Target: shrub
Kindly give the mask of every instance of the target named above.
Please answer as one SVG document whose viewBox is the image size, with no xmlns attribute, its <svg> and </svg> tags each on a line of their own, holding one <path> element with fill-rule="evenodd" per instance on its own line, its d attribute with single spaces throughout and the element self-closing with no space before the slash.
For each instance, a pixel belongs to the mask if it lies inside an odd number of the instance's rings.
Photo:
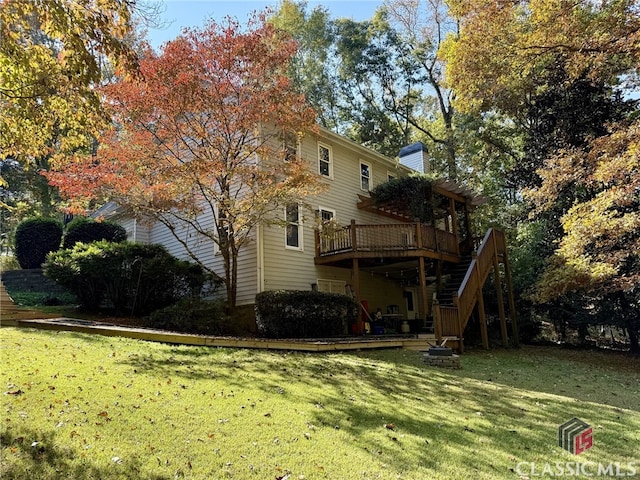
<svg viewBox="0 0 640 480">
<path fill-rule="evenodd" d="M 88 244 L 78 243 L 72 248 L 50 254 L 44 266 L 45 274 L 77 295 L 81 306 L 88 311 L 97 311 L 104 300 L 109 301 L 117 314 L 125 313 L 143 315 L 172 304 L 184 297 L 200 295 L 207 278 L 201 267 L 189 262 L 178 260 L 167 252 L 165 248 L 159 245 L 145 245 L 127 242 L 119 243 L 101 241 Z"/>
<path fill-rule="evenodd" d="M 15 237 L 15 255 L 21 268 L 26 269 L 40 268 L 44 262 L 48 253 L 59 249 L 62 236 L 62 228 L 61 223 L 53 219 L 40 218 L 38 217 L 24 220 L 17 227 Z"/>
<path fill-rule="evenodd" d="M 77 242 L 87 243 L 91 243 L 95 241 L 105 240 L 113 242 L 124 242 L 127 238 L 127 234 L 125 228 L 118 224 L 106 221 L 98 222 L 92 219 L 84 217 L 77 217 L 67 225 L 64 234 L 62 248 L 67 249 L 72 248 Z"/>
<path fill-rule="evenodd" d="M 270 338 L 302 338 L 338 336 L 346 334 L 349 325 L 356 321 L 357 311 L 357 303 L 351 298 L 344 295 L 310 291 L 270 291 L 259 293 L 256 297 L 256 319 L 258 331 L 262 336 Z"/>
<path fill-rule="evenodd" d="M 186 298 L 173 305 L 153 312 L 149 318 L 149 325 L 154 328 L 190 333 L 209 335 L 235 335 L 239 333 L 239 329 L 225 313 L 225 305 L 223 301 L 208 301 L 197 298 Z"/>
<path fill-rule="evenodd" d="M 15 270 L 19 270 L 20 266 L 15 256 L 4 255 L 0 255 L 0 272 Z"/>
</svg>

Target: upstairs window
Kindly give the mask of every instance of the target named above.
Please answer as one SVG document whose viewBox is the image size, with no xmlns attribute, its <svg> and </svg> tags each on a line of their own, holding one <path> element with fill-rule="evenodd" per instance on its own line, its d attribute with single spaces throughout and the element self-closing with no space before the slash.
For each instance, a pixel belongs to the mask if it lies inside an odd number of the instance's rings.
<svg viewBox="0 0 640 480">
<path fill-rule="evenodd" d="M 319 143 L 318 148 L 319 174 L 331 178 L 333 177 L 333 173 L 332 154 L 330 147 L 320 144 Z"/>
<path fill-rule="evenodd" d="M 329 222 L 333 220 L 335 216 L 335 212 L 334 210 L 330 210 L 320 207 L 319 211 L 319 215 L 321 223 L 324 224 L 324 223 Z"/>
<path fill-rule="evenodd" d="M 372 187 L 372 178 L 371 171 L 372 173 L 371 165 L 365 162 L 360 162 L 360 175 L 361 189 L 365 191 L 369 191 Z"/>
<path fill-rule="evenodd" d="M 302 225 L 300 207 L 298 204 L 291 204 L 286 207 L 285 215 L 287 224 L 286 227 L 286 247 L 293 249 L 302 250 L 303 243 L 302 242 Z"/>
<path fill-rule="evenodd" d="M 283 142 L 284 158 L 287 162 L 291 161 L 295 161 L 298 157 L 298 139 L 297 135 L 290 133 L 284 133 L 283 136 Z"/>
</svg>

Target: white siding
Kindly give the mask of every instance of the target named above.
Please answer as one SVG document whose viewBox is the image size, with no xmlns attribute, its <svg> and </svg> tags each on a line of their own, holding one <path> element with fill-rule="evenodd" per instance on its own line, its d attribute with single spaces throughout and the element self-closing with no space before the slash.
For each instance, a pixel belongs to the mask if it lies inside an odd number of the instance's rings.
<svg viewBox="0 0 640 480">
<path fill-rule="evenodd" d="M 254 304 L 257 290 L 257 269 L 256 242 L 253 238 L 248 245 L 240 250 L 238 260 L 238 274 L 237 305 Z M 224 279 L 224 266 L 222 256 L 217 251 L 215 244 L 211 240 L 200 235 L 187 225 L 176 226 L 176 233 L 189 239 L 191 249 L 195 252 L 201 263 L 212 269 Z M 165 246 L 171 254 L 179 258 L 192 261 L 183 245 L 178 241 L 168 228 L 160 223 L 155 223 L 151 229 L 150 243 L 159 243 Z M 200 219 L 201 224 L 207 228 L 213 228 L 213 219 L 210 215 L 203 215 Z"/>
<path fill-rule="evenodd" d="M 365 162 L 371 166 L 371 177 L 372 187 L 386 181 L 389 172 L 395 172 L 396 176 L 401 176 L 402 172 L 397 172 L 394 161 L 379 156 L 363 148 L 359 149 L 329 136 L 319 138 L 315 135 L 306 135 L 302 142 L 301 149 L 302 158 L 308 161 L 317 173 L 318 157 L 318 143 L 332 147 L 333 178 L 321 180 L 329 187 L 326 191 L 312 198 L 304 199 L 311 205 L 313 211 L 321 208 L 334 210 L 337 223 L 347 225 L 353 219 L 360 224 L 396 223 L 391 219 L 357 209 L 358 194 L 365 194 L 361 189 L 360 163 Z M 343 281 L 349 285 L 353 284 L 350 268 L 314 266 L 315 246 L 314 230 L 316 226 L 315 213 L 311 211 L 304 211 L 305 218 L 303 224 L 303 250 L 296 251 L 285 248 L 285 235 L 284 228 L 276 226 L 265 227 L 263 231 L 264 269 L 264 290 L 286 289 L 303 290 L 311 290 L 318 279 Z M 385 310 L 387 305 L 398 304 L 403 311 L 405 307 L 402 287 L 397 283 L 388 280 L 380 275 L 372 276 L 365 272 L 361 272 L 361 298 L 368 301 L 370 311 L 374 311 L 378 306 Z"/>
</svg>

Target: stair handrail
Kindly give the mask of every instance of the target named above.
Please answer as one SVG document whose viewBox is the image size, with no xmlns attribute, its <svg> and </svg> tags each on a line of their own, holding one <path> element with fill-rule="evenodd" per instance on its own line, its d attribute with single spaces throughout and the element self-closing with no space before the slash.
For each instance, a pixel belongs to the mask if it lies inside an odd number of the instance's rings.
<svg viewBox="0 0 640 480">
<path fill-rule="evenodd" d="M 478 249 L 475 257 L 472 261 L 458 290 L 458 300 L 459 316 L 461 324 L 461 329 L 463 330 L 475 304 L 477 291 L 483 286 L 478 282 L 478 278 L 483 285 L 490 270 L 494 255 L 497 255 L 494 238 L 495 232 L 493 228 L 489 228 L 486 233 Z"/>
</svg>

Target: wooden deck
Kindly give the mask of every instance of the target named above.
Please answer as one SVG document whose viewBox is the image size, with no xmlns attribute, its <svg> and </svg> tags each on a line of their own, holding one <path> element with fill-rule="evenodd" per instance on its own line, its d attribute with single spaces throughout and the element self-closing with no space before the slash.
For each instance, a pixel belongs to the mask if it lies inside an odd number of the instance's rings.
<svg viewBox="0 0 640 480">
<path fill-rule="evenodd" d="M 383 257 L 388 258 L 427 257 L 456 263 L 460 261 L 460 254 L 457 236 L 452 233 L 438 229 L 433 226 L 419 223 L 409 223 L 362 225 L 352 221 L 350 225 L 331 231 L 316 231 L 316 248 L 315 263 L 319 265 L 324 264 L 330 264 L 356 258 L 362 259 Z"/>
<path fill-rule="evenodd" d="M 16 306 L 0 281 L 0 327 L 10 327 L 33 328 L 49 330 L 70 331 L 108 336 L 115 336 L 167 343 L 216 347 L 263 349 L 315 352 L 341 351 L 388 348 L 402 348 L 421 351 L 427 351 L 430 344 L 435 344 L 435 336 L 427 334 L 423 335 L 373 336 L 374 335 L 349 337 L 330 339 L 276 339 L 221 337 L 188 334 L 145 328 L 138 328 L 70 318 L 47 318 L 47 314 L 33 310 L 26 309 Z"/>
<path fill-rule="evenodd" d="M 372 336 L 350 337 L 331 339 L 276 339 L 221 337 L 187 334 L 143 328 L 134 328 L 89 321 L 66 318 L 54 318 L 52 319 L 27 319 L 2 321 L 0 326 L 7 327 L 12 326 L 16 327 L 78 332 L 108 336 L 117 336 L 142 340 L 176 344 L 215 347 L 241 348 L 314 352 L 344 351 L 370 349 L 393 348 L 402 348 L 411 350 L 424 351 L 428 350 L 429 346 L 436 344 L 434 335 L 392 336 Z"/>
</svg>

